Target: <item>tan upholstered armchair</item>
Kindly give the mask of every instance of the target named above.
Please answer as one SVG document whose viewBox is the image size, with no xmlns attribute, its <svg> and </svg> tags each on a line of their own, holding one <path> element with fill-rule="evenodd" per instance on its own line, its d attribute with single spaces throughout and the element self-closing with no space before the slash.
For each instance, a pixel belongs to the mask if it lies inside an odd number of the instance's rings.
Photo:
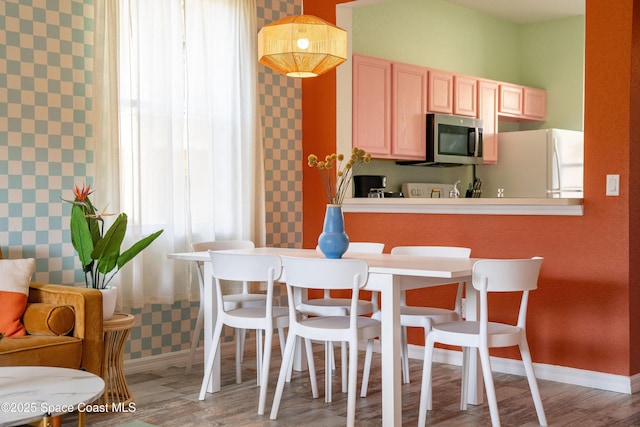
<svg viewBox="0 0 640 427">
<path fill-rule="evenodd" d="M 102 296 L 100 290 L 60 285 L 31 283 L 29 290 L 28 307 L 22 320 L 27 330 L 27 336 L 0 339 L 0 366 L 48 366 L 81 369 L 102 376 L 103 350 Z"/>
</svg>

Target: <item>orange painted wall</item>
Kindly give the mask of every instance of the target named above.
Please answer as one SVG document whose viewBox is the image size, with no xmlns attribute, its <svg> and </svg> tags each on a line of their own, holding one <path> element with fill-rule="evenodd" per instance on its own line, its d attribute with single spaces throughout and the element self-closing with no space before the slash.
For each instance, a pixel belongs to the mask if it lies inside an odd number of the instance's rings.
<svg viewBox="0 0 640 427">
<path fill-rule="evenodd" d="M 640 167 L 636 166 L 640 158 L 640 1 L 634 1 L 633 18 L 632 55 L 631 95 L 630 106 L 630 156 L 629 189 L 640 188 Z M 640 279 L 640 262 L 630 262 L 630 318 L 631 372 L 640 372 L 640 366 L 640 308 L 640 288 L 638 284 Z M 630 201 L 630 225 L 629 229 L 630 243 L 630 253 L 634 256 L 640 255 L 640 220 L 638 222 L 640 206 L 640 192 L 630 191 L 629 197 Z"/>
<path fill-rule="evenodd" d="M 585 213 L 583 217 L 462 215 L 374 214 L 345 214 L 346 227 L 351 239 L 385 242 L 387 250 L 395 245 L 426 244 L 470 246 L 474 257 L 530 257 L 536 255 L 545 257 L 538 290 L 532 294 L 528 321 L 530 347 L 535 362 L 623 375 L 640 373 L 640 322 L 639 305 L 640 267 L 629 261 L 640 254 L 639 226 L 629 220 L 638 218 L 639 196 L 630 191 L 640 183 L 639 171 L 629 169 L 640 159 L 640 126 L 639 35 L 633 32 L 634 4 L 640 8 L 640 0 L 588 0 L 586 24 L 585 89 Z M 318 78 L 303 80 L 303 143 L 304 159 L 309 153 L 324 154 L 335 151 L 335 71 Z M 325 203 L 316 171 L 305 167 L 303 171 L 303 246 L 314 248 L 321 230 Z M 304 11 L 335 23 L 335 6 L 340 0 L 306 0 Z M 610 172 L 621 175 L 621 197 L 605 197 L 605 178 Z M 440 301 L 445 290 L 427 290 L 411 295 L 417 301 Z M 494 354 L 517 358 L 517 351 L 503 350 Z M 411 342 L 422 344 L 422 337 L 413 331 Z M 497 298 L 493 303 L 500 307 L 508 302 Z M 632 74 L 632 51 L 636 56 Z"/>
</svg>

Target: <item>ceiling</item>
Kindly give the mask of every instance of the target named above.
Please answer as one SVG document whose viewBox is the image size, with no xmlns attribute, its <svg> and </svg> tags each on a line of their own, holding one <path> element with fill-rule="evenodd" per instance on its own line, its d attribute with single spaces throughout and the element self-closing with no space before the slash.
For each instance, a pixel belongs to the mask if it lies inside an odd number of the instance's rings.
<svg viewBox="0 0 640 427">
<path fill-rule="evenodd" d="M 585 15 L 585 0 L 446 0 L 466 8 L 489 14 L 519 24 L 537 22 L 574 16 Z"/>
</svg>

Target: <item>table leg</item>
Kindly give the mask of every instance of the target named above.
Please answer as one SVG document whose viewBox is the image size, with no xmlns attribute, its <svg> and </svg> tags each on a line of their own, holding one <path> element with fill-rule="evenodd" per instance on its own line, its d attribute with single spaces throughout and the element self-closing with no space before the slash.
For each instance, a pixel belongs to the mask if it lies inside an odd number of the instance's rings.
<svg viewBox="0 0 640 427">
<path fill-rule="evenodd" d="M 204 360 L 206 361 L 212 346 L 212 336 L 217 316 L 216 294 L 214 291 L 212 264 L 209 262 L 203 262 L 204 288 L 204 295 L 200 297 L 204 298 L 204 352 Z M 220 357 L 217 357 L 213 369 L 212 376 L 206 392 L 212 393 L 220 391 Z M 217 350 L 219 356 L 219 347 Z"/>
<path fill-rule="evenodd" d="M 382 426 L 402 426 L 401 366 L 400 325 L 400 294 L 399 277 L 387 274 L 370 274 L 367 288 L 380 291 L 381 307 L 381 334 L 380 341 L 381 345 L 382 399 Z"/>
<path fill-rule="evenodd" d="M 470 352 L 469 363 L 469 378 L 467 404 L 478 405 L 483 404 L 483 393 L 484 385 L 481 366 L 480 365 L 477 351 L 474 349 Z M 474 289 L 470 279 L 466 283 L 465 303 L 466 319 L 472 321 L 478 320 L 478 311 L 479 301 L 477 291 Z"/>
</svg>

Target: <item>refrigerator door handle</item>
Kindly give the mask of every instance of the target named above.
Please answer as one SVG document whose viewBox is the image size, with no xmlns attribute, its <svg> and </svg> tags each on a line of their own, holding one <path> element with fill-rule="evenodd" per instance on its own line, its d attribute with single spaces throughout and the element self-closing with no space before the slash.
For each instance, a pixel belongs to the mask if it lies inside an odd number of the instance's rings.
<svg viewBox="0 0 640 427">
<path fill-rule="evenodd" d="M 562 189 L 561 175 L 559 154 L 557 137 L 553 135 L 553 155 L 552 153 L 553 161 L 553 165 L 555 174 L 557 177 L 557 188 L 552 188 L 552 190 L 558 190 L 558 191 Z M 553 174 L 552 177 L 553 179 Z"/>
</svg>

